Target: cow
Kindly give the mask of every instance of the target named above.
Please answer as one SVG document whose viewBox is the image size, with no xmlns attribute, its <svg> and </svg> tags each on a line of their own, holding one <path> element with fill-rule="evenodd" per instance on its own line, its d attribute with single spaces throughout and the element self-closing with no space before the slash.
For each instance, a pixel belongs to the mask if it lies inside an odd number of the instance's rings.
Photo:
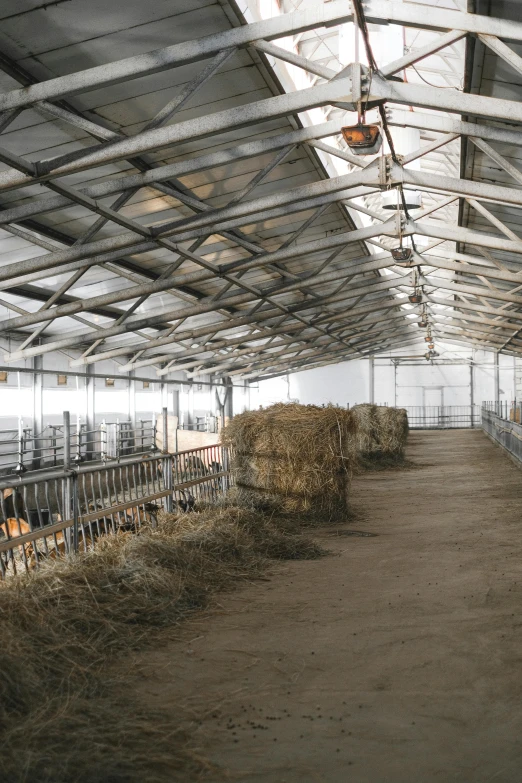
<svg viewBox="0 0 522 783">
<path fill-rule="evenodd" d="M 24 519 L 18 518 L 8 517 L 6 521 L 0 524 L 0 542 L 10 541 L 27 534 L 31 532 L 30 526 Z M 30 568 L 34 567 L 36 560 L 33 545 L 29 543 L 23 545 L 17 546 L 13 543 L 12 548 L 0 553 L 0 557 L 2 561 L 4 568 L 7 569 L 10 563 L 14 565 L 14 553 L 17 548 L 21 558 Z"/>
</svg>

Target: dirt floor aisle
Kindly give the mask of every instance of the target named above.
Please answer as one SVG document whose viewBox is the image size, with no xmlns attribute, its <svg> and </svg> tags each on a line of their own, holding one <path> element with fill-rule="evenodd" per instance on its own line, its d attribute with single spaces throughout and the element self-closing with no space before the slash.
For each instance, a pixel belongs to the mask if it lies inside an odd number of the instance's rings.
<svg viewBox="0 0 522 783">
<path fill-rule="evenodd" d="M 416 464 L 413 469 L 371 473 L 354 479 L 353 500 L 363 516 L 345 527 L 377 533 L 377 537 L 351 537 L 331 531 L 319 536 L 336 554 L 323 560 L 277 565 L 268 579 L 221 598 L 222 607 L 190 621 L 184 628 L 184 638 L 147 657 L 148 672 L 156 672 L 144 685 L 148 703 L 170 709 L 177 725 L 182 714 L 202 755 L 225 768 L 240 783 L 427 783 L 448 781 L 510 783 L 522 782 L 522 473 L 479 431 L 411 433 L 408 457 Z"/>
</svg>

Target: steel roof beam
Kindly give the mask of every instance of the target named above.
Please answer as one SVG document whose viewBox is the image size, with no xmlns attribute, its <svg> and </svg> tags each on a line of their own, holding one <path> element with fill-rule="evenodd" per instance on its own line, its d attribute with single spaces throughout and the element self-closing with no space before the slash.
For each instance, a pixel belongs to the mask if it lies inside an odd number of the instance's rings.
<svg viewBox="0 0 522 783">
<path fill-rule="evenodd" d="M 430 254 L 420 255 L 416 252 L 414 256 L 417 261 L 423 265 L 439 269 L 443 269 L 457 272 L 463 275 L 469 275 L 482 276 L 489 279 L 515 283 L 521 285 L 522 279 L 519 272 L 517 273 L 500 270 L 495 267 L 486 266 L 456 262 Z"/>
<path fill-rule="evenodd" d="M 450 30 L 449 32 L 422 47 L 416 48 L 410 51 L 402 57 L 380 68 L 379 71 L 383 76 L 388 77 L 403 70 L 408 67 L 424 59 L 457 42 L 466 36 L 466 32 L 461 30 Z"/>
<path fill-rule="evenodd" d="M 496 316 L 503 319 L 522 320 L 522 311 L 512 310 L 507 310 L 502 307 L 496 307 L 484 305 L 480 305 L 475 302 L 470 302 L 467 298 L 463 299 L 459 297 L 453 296 L 450 298 L 444 298 L 440 297 L 435 294 L 428 294 L 427 296 L 430 302 L 448 307 L 464 310 L 469 310 L 475 312 Z"/>
<path fill-rule="evenodd" d="M 107 339 L 136 329 L 149 328 L 158 324 L 164 324 L 174 319 L 191 317 L 177 309 L 173 311 L 164 311 L 160 313 L 150 313 L 146 316 L 132 316 L 126 323 L 115 326 L 106 327 L 99 331 L 96 336 L 100 338 Z M 321 301 L 322 305 L 338 302 L 368 294 L 389 290 L 406 283 L 404 277 L 396 275 L 368 285 L 364 279 L 358 284 L 354 284 L 348 292 L 344 291 L 325 296 Z M 23 351 L 23 358 L 64 348 L 81 345 L 92 336 L 83 334 L 56 339 L 42 346 L 37 346 Z M 225 304 L 235 302 L 236 304 L 257 301 L 253 294 L 241 294 L 227 297 L 225 301 L 218 303 L 211 301 L 202 303 L 197 306 L 197 313 L 191 308 L 191 316 L 216 311 Z M 315 299 L 289 305 L 290 312 L 315 308 L 319 303 Z M 276 286 L 269 291 L 270 295 L 278 295 L 280 287 Z M 97 357 L 86 357 L 85 363 L 97 362 Z M 13 358 L 9 357 L 7 361 L 14 360 L 15 354 L 12 354 Z"/>
<path fill-rule="evenodd" d="M 479 317 L 463 312 L 449 304 L 447 306 L 453 308 L 449 311 L 433 310 L 428 318 L 435 319 L 443 317 L 472 324 L 482 325 L 491 327 L 495 329 L 507 330 L 512 332 L 516 325 L 508 322 L 507 320 L 501 320 L 497 321 L 483 317 L 485 316 Z"/>
<path fill-rule="evenodd" d="M 217 210 L 213 210 L 176 222 L 176 230 L 186 230 L 187 226 L 208 229 L 219 234 L 221 227 L 212 223 L 216 220 L 239 216 L 246 224 L 252 214 L 259 214 L 259 211 L 280 207 L 286 207 L 293 203 L 306 204 L 307 200 L 315 196 L 339 192 L 339 199 L 350 195 L 343 190 L 358 184 L 366 179 L 371 180 L 375 175 L 374 168 L 366 170 L 298 187 L 275 195 L 251 200 L 242 204 L 237 204 Z M 26 273 L 58 267 L 71 261 L 82 260 L 116 250 L 135 254 L 137 245 L 143 245 L 143 238 L 133 232 L 126 232 L 121 234 L 30 259 L 26 261 L 7 264 L 0 268 L 0 281 Z M 168 237 L 175 233 L 172 223 L 168 223 L 164 233 Z M 147 249 L 153 249 L 156 245 L 147 243 Z M 163 238 L 159 231 L 153 239 Z"/>
<path fill-rule="evenodd" d="M 224 49 L 244 46 L 261 39 L 271 40 L 326 26 L 344 23 L 353 20 L 353 13 L 346 3 L 340 1 L 317 5 L 304 11 L 297 11 L 217 33 L 198 40 L 185 42 L 161 49 L 109 63 L 5 93 L 0 98 L 0 111 L 27 106 L 43 100 L 51 100 L 85 92 L 104 85 L 112 85 L 135 78 L 153 74 L 174 66 L 189 63 L 209 57 Z M 371 0 L 365 4 L 365 14 L 368 21 L 385 22 L 444 31 L 458 30 L 475 34 L 494 35 L 506 40 L 522 41 L 522 25 L 514 21 L 431 7 L 428 14 L 424 5 L 412 3 L 405 4 L 380 0 Z"/>
<path fill-rule="evenodd" d="M 506 62 L 520 75 L 522 75 L 522 58 L 495 35 L 482 33 L 477 36 L 487 47 Z"/>
<path fill-rule="evenodd" d="M 519 185 L 522 185 L 522 172 L 520 171 L 514 166 L 502 155 L 495 150 L 484 140 L 473 135 L 470 140 L 488 157 L 492 160 L 511 176 Z"/>
<path fill-rule="evenodd" d="M 308 365 L 307 364 L 296 367 L 295 363 L 290 363 L 285 370 L 272 373 L 255 372 L 251 373 L 243 374 L 242 378 L 245 380 L 257 380 L 258 382 L 284 376 L 294 372 L 305 372 L 309 370 L 318 368 L 332 364 L 330 360 L 320 362 L 316 362 Z M 415 337 L 407 339 L 399 338 L 382 345 L 382 350 L 387 350 L 397 345 L 407 345 L 417 341 Z M 371 352 L 363 352 L 362 356 L 366 355 Z M 345 361 L 342 358 L 338 361 Z"/>
<path fill-rule="evenodd" d="M 522 239 L 516 241 L 505 238 L 495 236 L 457 226 L 438 225 L 434 223 L 425 223 L 413 221 L 408 221 L 408 229 L 415 234 L 474 245 L 503 251 L 518 254 L 522 254 Z"/>
<path fill-rule="evenodd" d="M 364 0 L 364 14 L 367 22 L 384 23 L 388 22 L 398 24 L 403 26 L 442 31 L 459 30 L 477 35 L 481 34 L 494 35 L 506 40 L 522 41 L 522 24 L 513 20 L 501 19 L 488 16 L 457 11 L 432 5 L 428 7 L 424 4 L 395 2 L 394 0 Z"/>
<path fill-rule="evenodd" d="M 75 73 L 58 77 L 21 89 L 13 90 L 0 96 L 0 111 L 22 107 L 44 100 L 51 100 L 85 92 L 103 86 L 111 85 L 160 72 L 169 68 L 205 59 L 223 50 L 248 45 L 258 39 L 276 39 L 333 24 L 344 23 L 353 20 L 353 15 L 347 3 L 338 0 L 327 4 L 319 4 L 312 8 L 278 16 L 210 35 L 203 38 L 185 42 L 91 68 Z"/>
<path fill-rule="evenodd" d="M 217 343 L 210 345 L 204 345 L 196 349 L 190 349 L 170 356 L 170 362 L 184 361 L 182 365 L 173 364 L 167 368 L 161 368 L 156 371 L 158 376 L 162 376 L 174 371 L 184 370 L 198 364 L 198 374 L 211 374 L 230 366 L 230 358 L 234 364 L 236 359 L 250 354 L 257 353 L 260 359 L 265 358 L 271 358 L 274 354 L 267 353 L 267 349 L 277 348 L 290 345 L 295 345 L 298 340 L 304 339 L 303 331 L 311 331 L 300 324 L 296 324 L 291 327 L 283 326 L 276 329 L 271 329 L 271 337 L 289 331 L 301 330 L 299 335 L 278 341 L 272 345 L 270 341 L 257 346 L 252 345 L 223 357 L 215 356 L 215 353 L 223 348 L 267 339 L 268 335 L 263 333 L 244 336 L 225 341 L 226 345 L 221 346 Z M 312 347 L 333 345 L 332 343 L 325 342 L 323 338 L 314 339 Z M 203 363 L 220 358 L 228 360 L 216 366 L 209 366 Z M 400 313 L 384 322 L 388 324 L 394 320 L 403 319 Z M 382 328 L 383 321 L 382 317 L 372 321 L 368 324 L 380 323 Z M 291 351 L 287 346 L 282 353 Z M 307 333 L 306 338 L 314 336 Z M 202 356 L 210 352 L 211 356 Z M 125 371 L 121 367 L 119 371 Z M 347 336 L 347 340 L 352 338 Z"/>
<path fill-rule="evenodd" d="M 467 294 L 477 297 L 482 297 L 506 302 L 522 306 L 522 296 L 517 296 L 509 292 L 501 291 L 496 288 L 487 288 L 483 286 L 474 286 L 456 283 L 446 278 L 437 277 L 431 275 L 422 275 L 420 279 L 420 284 L 458 293 Z"/>
<path fill-rule="evenodd" d="M 389 108 L 387 112 L 388 121 L 391 126 L 404 127 L 413 127 L 423 130 L 429 130 L 444 133 L 450 133 L 481 138 L 489 141 L 493 141 L 520 146 L 522 142 L 522 133 L 511 127 L 500 127 L 462 121 L 453 117 L 433 114 L 424 114 L 420 112 L 409 112 L 394 108 Z"/>
<path fill-rule="evenodd" d="M 36 170 L 42 172 L 40 176 L 33 177 L 11 170 L 0 172 L 0 190 L 8 190 L 25 186 L 34 182 L 43 182 L 53 178 L 161 149 L 184 141 L 216 134 L 232 129 L 286 116 L 293 113 L 334 103 L 342 98 L 350 102 L 352 90 L 352 77 L 345 78 L 290 93 L 279 95 L 202 117 L 182 121 L 165 127 L 153 129 L 124 139 L 84 150 L 85 154 L 82 158 L 60 165 L 60 158 L 35 163 Z"/>
<path fill-rule="evenodd" d="M 357 100 L 357 95 L 352 95 L 354 80 L 347 76 L 313 87 L 277 96 L 194 120 L 188 120 L 163 128 L 150 130 L 132 137 L 87 150 L 83 158 L 59 166 L 59 160 L 35 163 L 36 169 L 42 171 L 57 165 L 52 171 L 35 178 L 10 170 L 0 173 L 0 189 L 11 189 L 55 177 L 155 150 L 192 138 L 218 133 L 232 128 L 290 114 L 296 112 L 342 101 L 352 103 Z M 464 112 L 468 115 L 522 122 L 522 108 L 518 102 L 474 95 L 438 88 L 388 81 L 375 74 L 372 79 L 370 100 L 384 100 L 452 112 Z"/>
<path fill-rule="evenodd" d="M 318 363 L 314 362 L 309 367 L 311 357 L 293 361 L 291 358 L 275 362 L 271 365 L 267 362 L 256 366 L 252 364 L 234 373 L 239 375 L 245 379 L 251 379 L 259 376 L 266 377 L 271 377 L 265 375 L 270 367 L 277 369 L 281 367 L 285 367 L 285 371 L 277 374 L 284 375 L 300 370 L 304 370 L 326 365 L 331 364 L 334 357 L 331 355 L 325 360 Z M 389 334 L 387 338 L 383 339 L 376 348 L 378 351 L 385 350 L 398 343 L 402 345 L 417 341 L 416 337 L 407 338 L 403 332 Z M 348 354 L 340 354 L 334 358 L 336 363 L 349 360 L 358 357 Z M 375 346 L 370 349 L 364 348 L 365 353 L 369 350 L 373 353 Z M 364 355 L 361 349 L 361 356 Z"/>
<path fill-rule="evenodd" d="M 342 120 L 333 120 L 316 126 L 302 128 L 286 133 L 224 149 L 204 155 L 151 169 L 146 171 L 114 178 L 82 188 L 78 188 L 78 193 L 94 199 L 102 198 L 132 188 L 151 187 L 158 183 L 215 167 L 229 165 L 253 157 L 259 156 L 284 147 L 338 134 L 342 125 Z M 49 194 L 35 199 L 28 204 L 6 208 L 0 212 L 0 225 L 13 222 L 19 222 L 28 218 L 60 209 L 73 203 L 70 199 L 61 196 Z"/>
<path fill-rule="evenodd" d="M 384 100 L 395 103 L 467 115 L 514 122 L 522 122 L 522 107 L 519 102 L 462 92 L 461 91 L 416 84 L 385 80 L 379 73 L 372 75 L 369 101 Z M 335 80 L 329 84 L 336 84 Z"/>
<path fill-rule="evenodd" d="M 482 334 L 484 334 L 492 338 L 498 337 L 500 342 L 505 341 L 505 335 L 501 334 L 493 328 L 490 328 L 484 323 L 477 325 L 474 323 L 460 322 L 454 323 L 455 319 L 453 319 L 449 316 L 445 319 L 439 316 L 432 316 L 431 321 L 434 324 L 439 324 L 446 327 L 466 330 L 468 333 L 476 335 L 479 340 Z M 512 335 L 517 333 L 511 328 Z M 475 319 L 479 321 L 481 319 Z"/>
<path fill-rule="evenodd" d="M 384 233 L 388 231 L 395 233 L 394 229 L 381 226 L 371 226 L 342 234 L 338 234 L 323 240 L 318 240 L 259 255 L 233 266 L 224 265 L 218 268 L 220 272 L 239 271 L 261 267 L 271 263 L 282 261 L 324 251 L 326 249 L 356 243 L 364 239 Z M 158 280 L 133 286 L 82 300 L 70 305 L 64 305 L 54 311 L 55 317 L 81 311 L 91 306 L 101 306 L 131 299 L 146 294 L 157 293 L 179 285 L 186 285 L 213 279 L 215 275 L 214 270 L 203 270 L 201 271 L 179 274 L 164 280 Z M 184 250 L 173 245 L 171 249 L 186 256 L 190 251 Z M 4 271 L 8 268 L 4 267 L 0 269 L 0 278 L 5 275 L 4 279 L 9 279 L 9 275 Z M 102 240 L 91 244 L 99 247 L 108 240 Z M 36 320 L 31 323 L 37 323 L 40 316 L 34 313 Z M 306 279 L 302 279 L 302 285 L 307 284 Z M 64 254 L 70 251 L 59 251 Z M 7 329 L 7 324 L 2 327 Z"/>
<path fill-rule="evenodd" d="M 169 361 L 173 356 L 172 352 L 170 354 L 141 356 L 137 360 L 133 359 L 126 364 L 121 366 L 120 371 L 124 372 L 153 364 L 159 361 Z M 179 333 L 176 337 L 164 338 L 158 348 L 170 344 L 175 344 L 179 341 L 205 335 L 216 331 L 216 326 L 220 327 L 219 323 L 208 327 L 204 327 L 199 330 L 187 333 Z M 261 323 L 266 320 L 274 318 L 277 314 L 277 310 L 272 310 L 242 319 L 235 319 L 237 325 Z M 357 307 L 350 310 L 342 310 L 345 317 L 349 316 L 356 318 L 376 310 L 376 302 L 362 307 Z M 399 302 L 387 302 L 378 304 L 378 309 L 384 310 L 400 307 Z M 122 345 L 116 348 L 116 355 L 120 356 L 130 352 L 129 346 Z M 112 358 L 112 348 L 102 354 L 98 354 L 99 360 Z M 237 339 L 241 342 L 248 340 L 248 336 L 241 335 Z M 148 352 L 153 349 L 148 345 L 143 347 Z M 318 319 L 318 322 L 324 323 L 327 319 Z M 287 328 L 294 328 L 291 323 Z M 272 334 L 276 331 L 270 327 Z M 74 360 L 70 365 L 75 366 Z M 219 331 L 226 331 L 222 327 Z M 136 350 L 133 345 L 132 351 Z"/>
</svg>

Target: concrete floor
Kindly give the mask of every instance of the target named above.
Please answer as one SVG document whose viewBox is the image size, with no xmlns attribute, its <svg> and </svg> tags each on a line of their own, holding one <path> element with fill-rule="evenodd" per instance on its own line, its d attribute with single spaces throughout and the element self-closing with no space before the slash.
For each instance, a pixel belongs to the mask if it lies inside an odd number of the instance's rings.
<svg viewBox="0 0 522 783">
<path fill-rule="evenodd" d="M 226 596 L 208 615 L 195 617 L 184 628 L 184 637 L 147 656 L 147 671 L 156 673 L 145 683 L 148 703 L 171 711 L 176 724 L 182 714 L 200 753 L 243 783 L 422 783 L 457 781 L 468 783 L 521 783 L 522 775 L 522 472 L 479 431 L 412 432 L 408 452 L 414 468 L 371 473 L 353 479 L 353 503 L 362 514 L 344 527 L 375 532 L 377 537 L 347 537 L 342 528 L 319 536 L 336 554 L 320 561 L 278 564 L 268 578 Z M 225 774 L 215 773 L 210 780 L 223 781 Z"/>
</svg>

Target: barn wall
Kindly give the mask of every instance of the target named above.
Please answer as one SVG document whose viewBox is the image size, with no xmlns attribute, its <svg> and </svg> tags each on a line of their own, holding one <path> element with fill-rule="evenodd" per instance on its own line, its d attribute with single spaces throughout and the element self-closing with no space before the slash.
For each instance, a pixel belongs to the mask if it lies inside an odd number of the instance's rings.
<svg viewBox="0 0 522 783">
<path fill-rule="evenodd" d="M 472 376 L 470 362 L 473 361 L 473 399 L 475 404 L 495 399 L 495 357 L 494 352 L 439 345 L 440 363 L 433 364 L 418 360 L 424 352 L 424 346 L 391 352 L 384 357 L 376 356 L 372 359 L 360 359 L 292 374 L 260 382 L 252 393 L 253 406 L 292 400 L 305 404 L 323 405 L 329 402 L 343 406 L 371 401 L 373 388 L 373 401 L 378 404 L 413 406 L 436 404 L 439 398 L 445 406 L 469 406 L 472 398 Z M 499 354 L 498 362 L 499 399 L 510 401 L 516 397 L 522 400 L 522 360 Z M 373 385 L 371 380 L 373 363 Z M 402 358 L 401 362 L 393 361 Z"/>
</svg>

